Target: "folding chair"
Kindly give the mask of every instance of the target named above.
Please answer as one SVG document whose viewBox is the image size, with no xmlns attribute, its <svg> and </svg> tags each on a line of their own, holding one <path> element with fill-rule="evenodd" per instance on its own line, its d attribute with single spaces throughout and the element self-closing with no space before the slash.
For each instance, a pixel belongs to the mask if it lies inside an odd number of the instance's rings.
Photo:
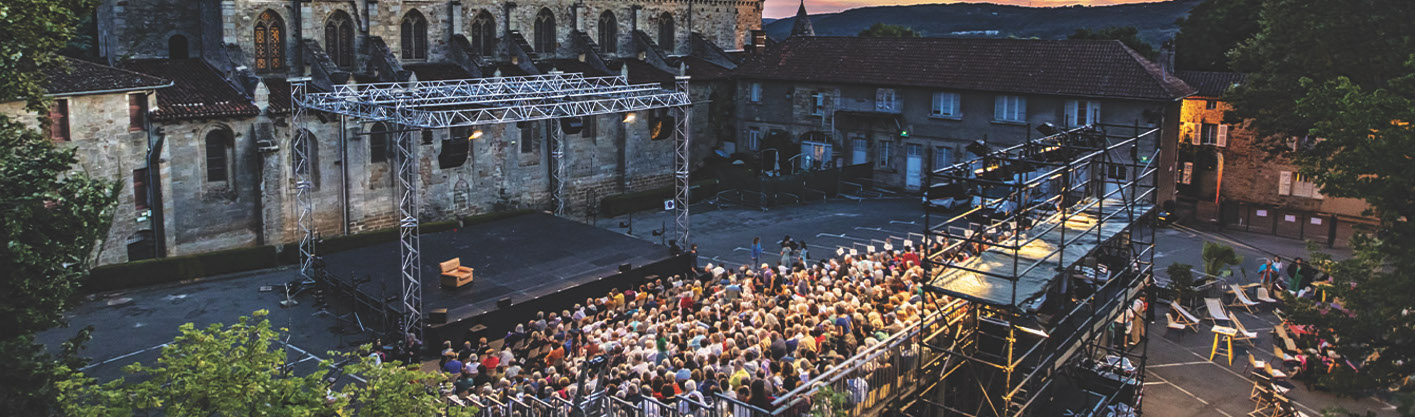
<svg viewBox="0 0 1415 417">
<path fill-rule="evenodd" d="M 1267 289 L 1262 287 L 1258 287 L 1256 291 L 1256 300 L 1262 303 L 1275 304 L 1281 303 L 1280 301 L 1271 297 L 1271 296 Z"/>
<path fill-rule="evenodd" d="M 1186 326 L 1197 332 L 1198 331 L 1197 327 L 1200 323 L 1199 319 L 1189 312 L 1175 301 L 1171 301 L 1170 304 L 1171 310 L 1177 312 L 1176 322 Z"/>
<path fill-rule="evenodd" d="M 1251 314 L 1256 312 L 1251 308 L 1260 304 L 1249 299 L 1244 289 L 1235 284 L 1229 284 L 1230 289 L 1235 295 L 1234 302 L 1228 305 L 1231 307 L 1241 307 L 1247 309 Z"/>
<path fill-rule="evenodd" d="M 1237 333 L 1234 337 L 1236 340 L 1245 341 L 1251 346 L 1256 347 L 1255 343 L 1253 342 L 1258 336 L 1257 332 L 1249 331 L 1246 328 L 1233 314 L 1229 313 L 1228 316 L 1230 322 L 1236 329 Z"/>
<path fill-rule="evenodd" d="M 1264 361 L 1256 359 L 1251 352 L 1247 352 L 1247 357 L 1248 361 L 1246 366 L 1244 372 L 1252 371 L 1253 375 L 1257 375 L 1261 373 L 1261 371 L 1266 369 L 1267 363 Z"/>
<path fill-rule="evenodd" d="M 1228 315 L 1225 309 L 1224 309 L 1220 300 L 1216 298 L 1205 298 L 1205 304 L 1209 317 L 1205 320 L 1213 320 L 1216 324 L 1220 321 L 1228 321 Z"/>
</svg>

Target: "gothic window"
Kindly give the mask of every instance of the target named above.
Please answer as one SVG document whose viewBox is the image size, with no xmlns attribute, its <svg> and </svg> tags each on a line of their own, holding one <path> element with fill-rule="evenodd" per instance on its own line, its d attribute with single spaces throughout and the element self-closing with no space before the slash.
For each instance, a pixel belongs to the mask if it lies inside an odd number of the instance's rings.
<svg viewBox="0 0 1415 417">
<path fill-rule="evenodd" d="M 422 60 L 427 59 L 428 44 L 427 43 L 427 21 L 419 11 L 415 10 L 411 10 L 404 18 L 401 25 L 401 51 L 402 59 L 409 60 Z"/>
<path fill-rule="evenodd" d="M 278 70 L 285 67 L 285 53 L 283 41 L 285 35 L 283 21 L 279 15 L 273 11 L 267 10 L 258 17 L 254 31 L 254 45 L 255 67 L 258 71 Z"/>
<path fill-rule="evenodd" d="M 176 34 L 169 38 L 168 49 L 169 47 L 168 56 L 172 59 L 185 59 L 189 58 L 189 45 L 188 40 L 184 35 Z"/>
<path fill-rule="evenodd" d="M 387 127 L 384 123 L 374 123 L 370 129 L 369 139 L 370 153 L 370 163 L 382 163 L 388 161 L 389 145 L 389 135 Z"/>
<path fill-rule="evenodd" d="M 348 68 L 354 66 L 354 24 L 349 15 L 343 11 L 335 11 L 326 22 L 325 29 L 325 47 L 326 51 L 335 64 L 344 68 Z"/>
<path fill-rule="evenodd" d="M 617 20 L 614 14 L 610 11 L 606 11 L 599 17 L 598 28 L 598 42 L 602 52 L 607 53 L 617 53 L 618 28 Z"/>
<path fill-rule="evenodd" d="M 537 15 L 534 25 L 534 49 L 538 52 L 544 54 L 553 54 L 556 48 L 556 28 L 555 17 L 549 8 L 543 8 Z"/>
<path fill-rule="evenodd" d="M 675 23 L 673 17 L 670 13 L 665 12 L 660 17 L 658 25 L 658 42 L 661 49 L 667 53 L 672 53 L 675 49 Z"/>
<path fill-rule="evenodd" d="M 495 20 L 491 13 L 483 10 L 472 21 L 470 33 L 470 42 L 472 47 L 475 52 L 482 56 L 490 56 L 494 54 L 496 45 L 495 24 Z"/>
<path fill-rule="evenodd" d="M 215 129 L 206 134 L 205 139 L 206 181 L 210 183 L 228 183 L 231 177 L 233 154 L 233 134 L 227 129 Z"/>
<path fill-rule="evenodd" d="M 300 134 L 296 135 L 291 152 L 292 162 L 292 173 L 297 179 L 301 174 L 308 175 L 312 186 L 317 189 L 319 185 L 318 156 L 318 142 L 312 133 L 307 130 L 302 129 Z M 301 152 L 295 151 L 300 148 L 304 148 L 305 152 Z"/>
</svg>

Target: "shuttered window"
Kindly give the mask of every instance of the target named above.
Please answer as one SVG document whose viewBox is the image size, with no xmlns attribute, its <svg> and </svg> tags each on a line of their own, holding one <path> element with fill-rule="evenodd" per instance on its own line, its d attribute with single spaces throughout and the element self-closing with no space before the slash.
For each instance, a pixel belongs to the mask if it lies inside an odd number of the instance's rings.
<svg viewBox="0 0 1415 417">
<path fill-rule="evenodd" d="M 138 93 L 128 95 L 129 106 L 128 110 L 130 122 L 129 127 L 129 131 L 140 131 L 145 129 L 147 106 L 147 99 L 146 94 Z"/>
</svg>

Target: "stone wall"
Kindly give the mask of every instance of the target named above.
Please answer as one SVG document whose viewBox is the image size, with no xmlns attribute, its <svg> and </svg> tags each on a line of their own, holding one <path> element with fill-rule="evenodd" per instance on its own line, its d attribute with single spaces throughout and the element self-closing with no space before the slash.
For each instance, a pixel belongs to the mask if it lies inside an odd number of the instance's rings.
<svg viewBox="0 0 1415 417">
<path fill-rule="evenodd" d="M 119 188 L 110 231 L 96 249 L 99 264 L 123 262 L 128 261 L 127 240 L 142 230 L 152 230 L 146 213 L 136 209 L 132 171 L 146 167 L 146 155 L 148 144 L 147 130 L 129 131 L 128 93 L 109 94 L 59 97 L 55 99 L 68 101 L 71 140 L 58 146 L 75 148 L 79 162 L 75 169 L 95 178 L 116 182 Z M 39 127 L 38 118 L 24 110 L 24 103 L 20 102 L 0 103 L 0 112 L 18 118 L 34 129 Z M 151 90 L 130 92 L 150 97 Z M 169 172 L 162 172 L 163 179 L 168 178 Z"/>
</svg>

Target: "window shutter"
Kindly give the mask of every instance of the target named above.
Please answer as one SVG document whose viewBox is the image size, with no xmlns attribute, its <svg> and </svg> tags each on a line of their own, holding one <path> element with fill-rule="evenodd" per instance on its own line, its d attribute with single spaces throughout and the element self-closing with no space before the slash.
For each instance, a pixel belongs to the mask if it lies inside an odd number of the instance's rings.
<svg viewBox="0 0 1415 417">
<path fill-rule="evenodd" d="M 1290 171 L 1279 171 L 1279 176 L 1278 195 L 1290 195 L 1292 188 L 1292 176 Z"/>
<path fill-rule="evenodd" d="M 1078 119 L 1078 100 L 1067 100 L 1065 108 L 1065 119 L 1069 128 L 1083 124 L 1084 121 Z"/>
<path fill-rule="evenodd" d="M 1183 169 L 1181 176 L 1181 184 L 1191 184 L 1192 180 L 1193 162 L 1184 162 Z"/>
<path fill-rule="evenodd" d="M 1220 124 L 1218 127 L 1217 134 L 1216 145 L 1220 147 L 1226 147 L 1227 138 L 1229 129 L 1229 125 L 1225 124 Z"/>
<path fill-rule="evenodd" d="M 1201 144 L 1201 138 L 1202 132 L 1199 131 L 1199 124 L 1192 122 L 1185 122 L 1185 130 L 1191 133 L 1191 144 L 1196 146 Z"/>
</svg>

